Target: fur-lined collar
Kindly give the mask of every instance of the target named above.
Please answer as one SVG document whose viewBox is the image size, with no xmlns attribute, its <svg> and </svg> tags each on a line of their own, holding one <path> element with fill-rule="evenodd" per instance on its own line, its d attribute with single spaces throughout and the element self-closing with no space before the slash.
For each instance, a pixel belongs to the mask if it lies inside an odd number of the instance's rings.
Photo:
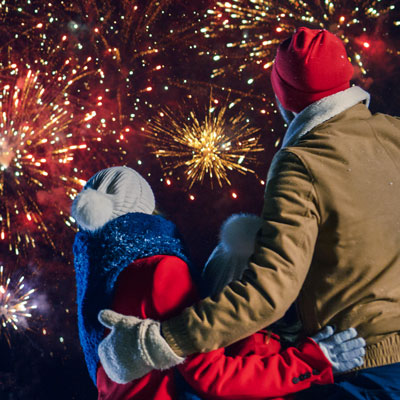
<svg viewBox="0 0 400 400">
<path fill-rule="evenodd" d="M 369 107 L 370 95 L 358 86 L 353 86 L 353 87 L 324 98 L 313 103 L 307 107 L 298 114 L 296 116 L 290 124 L 286 133 L 283 139 L 282 148 L 294 145 L 297 141 L 309 132 L 315 127 L 353 106 L 360 102 L 365 102 L 366 106 Z"/>
</svg>

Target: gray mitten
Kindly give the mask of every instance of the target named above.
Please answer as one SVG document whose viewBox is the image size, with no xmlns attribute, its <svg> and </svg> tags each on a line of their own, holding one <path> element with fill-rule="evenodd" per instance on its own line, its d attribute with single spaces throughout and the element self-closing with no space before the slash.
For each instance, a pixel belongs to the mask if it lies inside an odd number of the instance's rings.
<svg viewBox="0 0 400 400">
<path fill-rule="evenodd" d="M 346 372 L 363 364 L 363 357 L 365 354 L 366 341 L 362 338 L 357 338 L 357 332 L 354 328 L 350 328 L 335 335 L 333 327 L 328 326 L 312 337 L 311 337 L 319 346 L 326 357 L 332 363 L 332 370 L 334 374 Z"/>
<path fill-rule="evenodd" d="M 98 353 L 102 365 L 108 377 L 116 383 L 126 383 L 143 376 L 154 369 L 164 370 L 184 362 L 184 358 L 178 356 L 174 353 L 160 333 L 160 323 L 150 319 L 142 319 L 132 316 L 126 316 L 115 312 L 111 310 L 101 310 L 98 317 L 101 324 L 112 331 L 103 339 L 98 348 Z"/>
</svg>

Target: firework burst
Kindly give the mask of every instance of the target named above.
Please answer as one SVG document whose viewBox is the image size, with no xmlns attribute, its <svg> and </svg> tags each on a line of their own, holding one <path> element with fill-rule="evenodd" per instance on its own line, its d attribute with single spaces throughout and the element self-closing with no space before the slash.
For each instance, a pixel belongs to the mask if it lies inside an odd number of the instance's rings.
<svg viewBox="0 0 400 400">
<path fill-rule="evenodd" d="M 175 46 L 177 40 L 183 41 L 190 25 L 185 17 L 169 25 L 173 15 L 168 10 L 174 5 L 171 0 L 154 0 L 147 2 L 122 0 L 101 2 L 95 0 L 62 2 L 22 1 L 0 2 L 0 21 L 4 22 L 0 30 L 4 33 L 0 48 L 3 71 L 7 68 L 7 76 L 0 76 L 1 103 L 0 158 L 0 195 L 3 201 L 0 206 L 0 244 L 17 254 L 32 247 L 37 247 L 37 241 L 45 242 L 62 254 L 65 249 L 65 243 L 56 232 L 60 221 L 73 228 L 69 215 L 70 201 L 80 189 L 84 177 L 97 170 L 115 164 L 126 163 L 126 146 L 135 127 L 142 124 L 160 101 L 160 92 L 166 96 L 168 88 L 164 80 L 166 67 L 164 54 L 167 47 Z"/>
<path fill-rule="evenodd" d="M 236 105 L 233 101 L 230 104 L 227 97 L 219 106 L 219 101 L 211 95 L 206 112 L 199 110 L 199 106 L 187 112 L 185 103 L 180 109 L 164 108 L 149 124 L 149 141 L 152 151 L 161 162 L 164 171 L 171 172 L 182 167 L 190 188 L 197 182 L 201 184 L 207 175 L 212 185 L 215 179 L 222 188 L 223 183 L 231 184 L 228 175 L 229 171 L 236 171 L 243 174 L 255 172 L 245 165 L 254 160 L 257 152 L 263 151 L 257 133 L 259 129 L 251 126 L 249 120 L 240 112 L 235 112 L 233 116 L 228 117 L 228 110 Z"/>
<path fill-rule="evenodd" d="M 72 167 L 71 163 L 79 157 L 86 158 L 85 153 L 102 141 L 101 123 L 96 129 L 96 107 L 83 111 L 81 105 L 76 105 L 76 99 L 69 96 L 69 88 L 88 73 L 86 66 L 59 71 L 44 79 L 45 74 L 28 69 L 19 70 L 16 64 L 12 64 L 0 79 L 0 196 L 2 200 L 0 206 L 0 242 L 8 243 L 9 250 L 18 254 L 29 247 L 36 247 L 36 240 L 41 239 L 55 248 L 53 237 L 55 218 L 71 226 L 69 219 L 69 201 L 80 188 L 83 182 Z"/>
<path fill-rule="evenodd" d="M 173 0 L 107 0 L 103 1 L 93 0 L 73 0 L 66 2 L 45 2 L 38 0 L 27 1 L 17 0 L 9 4 L 0 4 L 0 22 L 3 22 L 3 45 L 0 49 L 11 47 L 24 54 L 26 60 L 33 54 L 53 64 L 59 63 L 59 58 L 63 59 L 66 52 L 82 61 L 82 55 L 91 56 L 97 67 L 101 68 L 107 78 L 102 82 L 107 90 L 104 101 L 108 100 L 117 130 L 122 130 L 128 124 L 142 117 L 143 113 L 152 112 L 153 102 L 159 101 L 159 96 L 154 96 L 158 87 L 165 93 L 166 81 L 165 76 L 170 67 L 166 62 L 166 51 L 177 46 L 193 34 L 193 23 L 188 20 L 187 15 L 174 5 Z"/>
<path fill-rule="evenodd" d="M 12 280 L 11 277 L 6 275 L 4 271 L 4 267 L 1 264 L 0 269 L 0 333 L 2 333 L 10 346 L 10 331 L 22 329 L 26 329 L 27 327 L 26 319 L 32 317 L 31 311 L 37 309 L 37 307 L 31 299 L 31 296 L 37 289 L 26 289 L 24 281 L 25 277 L 23 275 L 19 277 L 15 284 Z"/>
<path fill-rule="evenodd" d="M 222 46 L 210 53 L 216 66 L 213 71 L 212 77 L 235 76 L 245 79 L 250 86 L 260 77 L 265 77 L 265 71 L 271 67 L 276 53 L 277 45 L 285 38 L 291 35 L 296 28 L 302 26 L 326 29 L 336 34 L 346 43 L 349 56 L 354 64 L 358 66 L 362 76 L 367 74 L 367 63 L 375 58 L 378 51 L 399 57 L 399 53 L 394 47 L 384 42 L 387 32 L 397 23 L 391 13 L 396 7 L 397 1 L 356 1 L 352 2 L 323 0 L 306 1 L 296 0 L 275 1 L 271 0 L 232 0 L 228 2 L 217 2 L 215 7 L 208 10 L 209 20 L 202 32 L 206 39 L 211 40 L 215 49 L 215 42 Z"/>
</svg>

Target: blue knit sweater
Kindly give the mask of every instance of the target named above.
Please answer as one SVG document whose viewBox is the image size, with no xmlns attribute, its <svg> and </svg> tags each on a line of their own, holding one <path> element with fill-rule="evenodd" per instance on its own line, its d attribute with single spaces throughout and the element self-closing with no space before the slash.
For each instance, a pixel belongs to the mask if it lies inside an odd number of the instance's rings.
<svg viewBox="0 0 400 400">
<path fill-rule="evenodd" d="M 114 286 L 117 279 L 122 270 L 136 260 L 156 255 L 171 255 L 179 257 L 187 263 L 191 269 L 191 274 L 195 282 L 200 282 L 198 273 L 191 267 L 181 240 L 174 224 L 163 217 L 138 213 L 130 213 L 115 219 L 106 224 L 101 230 L 94 232 L 81 231 L 77 233 L 73 247 L 77 289 L 77 302 L 79 335 L 89 373 L 94 383 L 96 384 L 96 372 L 99 359 L 97 352 L 98 346 L 104 336 L 104 327 L 98 322 L 97 317 L 100 310 L 110 308 L 112 302 Z"/>
</svg>

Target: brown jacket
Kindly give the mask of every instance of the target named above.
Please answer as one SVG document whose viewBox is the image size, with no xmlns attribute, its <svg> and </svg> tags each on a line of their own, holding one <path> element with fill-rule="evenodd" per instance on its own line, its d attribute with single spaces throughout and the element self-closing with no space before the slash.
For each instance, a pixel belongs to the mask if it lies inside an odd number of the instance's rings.
<svg viewBox="0 0 400 400">
<path fill-rule="evenodd" d="M 255 251 L 241 280 L 232 283 L 217 296 L 205 299 L 176 317 L 162 324 L 162 331 L 166 339 L 176 353 L 181 355 L 207 351 L 230 344 L 279 319 L 294 300 L 298 297 L 298 309 L 307 335 L 313 334 L 327 324 L 335 325 L 339 331 L 354 326 L 367 342 L 367 353 L 363 368 L 400 362 L 400 119 L 381 114 L 372 115 L 361 101 L 367 99 L 366 92 L 354 87 L 316 102 L 299 114 L 290 126 L 281 149 L 274 158 L 269 173 L 265 195 L 263 214 L 264 223 L 257 239 Z"/>
</svg>

